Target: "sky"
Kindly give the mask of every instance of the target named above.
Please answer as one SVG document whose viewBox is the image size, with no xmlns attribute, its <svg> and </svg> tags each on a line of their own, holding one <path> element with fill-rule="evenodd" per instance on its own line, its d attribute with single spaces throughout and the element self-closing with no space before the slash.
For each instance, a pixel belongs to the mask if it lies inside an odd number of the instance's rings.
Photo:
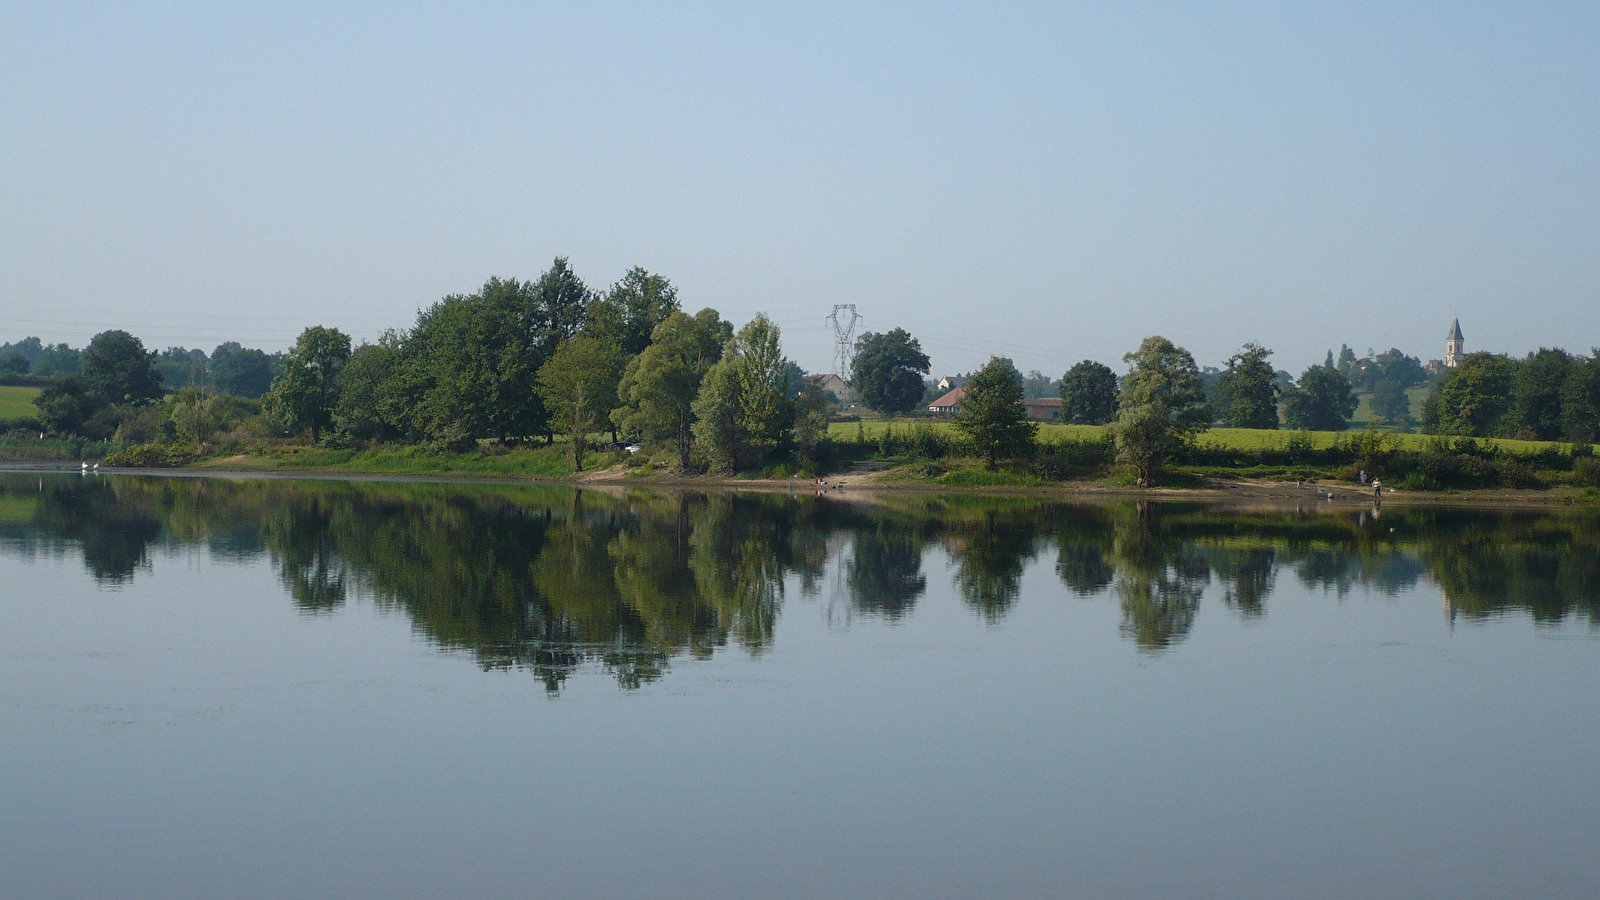
<svg viewBox="0 0 1600 900">
<path fill-rule="evenodd" d="M 686 310 L 713 307 L 737 325 L 764 311 L 781 326 L 787 353 L 811 372 L 831 369 L 833 304 L 856 304 L 864 330 L 908 329 L 932 357 L 934 376 L 972 370 L 997 354 L 1055 377 L 1085 357 L 1114 365 L 1146 335 L 1163 334 L 1214 366 L 1251 340 L 1275 350 L 1274 364 L 1297 373 L 1342 344 L 1438 359 L 1451 318 L 1459 316 L 1468 348 L 1520 354 L 1552 344 L 1583 352 L 1600 344 L 1600 3 L 711 4 L 701 3 L 9 3 L 0 35 L 0 342 L 32 335 L 80 346 L 101 329 L 126 328 L 152 346 L 287 348 L 302 328 L 321 323 L 370 341 L 446 294 L 472 292 L 491 276 L 535 278 L 562 255 L 591 286 L 603 289 L 635 265 L 670 277 Z"/>
</svg>

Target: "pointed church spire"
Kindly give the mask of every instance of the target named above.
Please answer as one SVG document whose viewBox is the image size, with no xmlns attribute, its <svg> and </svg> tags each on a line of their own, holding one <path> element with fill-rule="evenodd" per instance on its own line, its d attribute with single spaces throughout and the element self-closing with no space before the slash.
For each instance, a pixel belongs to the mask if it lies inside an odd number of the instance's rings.
<svg viewBox="0 0 1600 900">
<path fill-rule="evenodd" d="M 1448 368 L 1457 368 L 1464 351 L 1464 340 L 1459 325 L 1459 319 L 1454 317 L 1446 343 L 1444 366 Z"/>
</svg>

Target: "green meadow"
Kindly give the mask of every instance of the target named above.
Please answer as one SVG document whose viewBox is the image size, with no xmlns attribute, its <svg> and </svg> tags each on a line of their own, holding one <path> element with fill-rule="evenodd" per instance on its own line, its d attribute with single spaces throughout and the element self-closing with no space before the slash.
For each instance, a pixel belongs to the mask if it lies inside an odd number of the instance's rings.
<svg viewBox="0 0 1600 900">
<path fill-rule="evenodd" d="M 1343 431 L 1296 432 L 1287 430 L 1212 428 L 1197 439 L 1198 446 L 1226 450 L 1256 451 L 1287 449 L 1291 440 L 1302 436 L 1310 441 L 1310 449 L 1326 449 L 1363 432 L 1359 430 Z M 859 436 L 875 441 L 888 429 L 903 434 L 918 428 L 931 428 L 937 431 L 953 430 L 951 422 L 925 419 L 906 419 L 893 421 L 875 421 L 856 423 L 832 423 L 829 435 L 836 440 L 853 441 Z M 1105 426 L 1075 425 L 1040 423 L 1039 438 L 1042 443 L 1084 442 L 1102 440 L 1108 435 Z M 1479 444 L 1496 446 L 1508 452 L 1526 454 L 1562 445 L 1552 442 L 1480 438 Z M 1424 450 L 1433 437 L 1428 435 L 1391 432 L 1379 432 L 1391 450 Z"/>
<path fill-rule="evenodd" d="M 22 386 L 10 386 L 0 385 L 0 423 L 22 419 L 33 419 L 39 414 L 35 401 L 41 392 L 41 388 Z"/>
</svg>

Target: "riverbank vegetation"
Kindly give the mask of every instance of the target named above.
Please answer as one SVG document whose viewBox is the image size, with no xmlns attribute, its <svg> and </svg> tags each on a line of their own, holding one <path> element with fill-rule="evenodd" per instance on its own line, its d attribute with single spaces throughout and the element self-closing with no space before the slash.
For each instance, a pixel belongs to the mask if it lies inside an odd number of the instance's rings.
<svg viewBox="0 0 1600 900">
<path fill-rule="evenodd" d="M 1600 487 L 1592 443 L 1600 433 L 1600 359 L 1544 349 L 1521 361 L 1478 352 L 1431 376 L 1419 361 L 1395 349 L 1358 359 L 1347 347 L 1294 378 L 1271 367 L 1272 350 L 1248 342 L 1218 370 L 1199 368 L 1187 349 L 1154 335 L 1124 357 L 1125 374 L 1085 359 L 1055 381 L 997 356 L 930 407 L 929 358 L 903 328 L 861 336 L 848 383 L 809 376 L 785 355 L 779 327 L 762 314 L 738 328 L 710 308 L 688 315 L 668 279 L 636 267 L 604 291 L 592 290 L 559 258 L 535 281 L 492 278 L 473 294 L 448 296 L 420 312 L 412 326 L 359 346 L 335 327 L 307 327 L 290 351 L 276 356 L 226 343 L 209 355 L 180 348 L 154 353 L 127 331 L 102 332 L 81 352 L 31 339 L 0 349 L 7 378 L 44 381 L 0 388 L 0 453 L 9 458 L 57 459 L 102 452 L 107 465 L 158 467 L 198 465 L 383 472 L 450 473 L 559 478 L 610 468 L 625 477 L 820 477 L 870 460 L 886 480 L 957 487 L 1035 486 L 1084 479 L 1131 487 L 1180 486 L 1208 477 L 1365 480 L 1370 475 L 1403 489 Z M 1413 394 L 1431 384 L 1421 412 L 1425 435 L 1411 434 Z M 1350 418 L 1362 404 L 1382 421 L 1350 434 Z M 1040 390 L 1056 390 L 1060 400 L 1039 401 Z M 831 422 L 867 414 L 879 422 Z"/>
</svg>

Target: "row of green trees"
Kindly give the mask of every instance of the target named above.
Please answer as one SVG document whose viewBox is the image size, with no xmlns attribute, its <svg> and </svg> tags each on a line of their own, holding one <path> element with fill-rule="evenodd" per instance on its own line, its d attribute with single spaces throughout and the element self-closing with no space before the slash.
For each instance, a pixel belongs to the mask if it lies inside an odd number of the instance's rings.
<svg viewBox="0 0 1600 900">
<path fill-rule="evenodd" d="M 170 347 L 160 352 L 144 351 L 142 341 L 138 347 L 148 356 L 161 384 L 170 392 L 191 386 L 204 388 L 242 398 L 259 398 L 265 393 L 282 359 L 282 353 L 271 354 L 230 341 L 219 345 L 209 354 L 198 348 Z M 30 377 L 39 380 L 55 380 L 81 373 L 84 353 L 63 343 L 45 344 L 35 335 L 14 343 L 0 344 L 0 378 Z M 98 334 L 95 339 L 116 335 L 119 341 L 126 332 L 115 331 Z"/>
<path fill-rule="evenodd" d="M 1424 430 L 1437 434 L 1569 441 L 1585 443 L 1600 441 L 1600 348 L 1588 356 L 1575 355 L 1560 349 L 1543 348 L 1520 359 L 1486 352 L 1467 354 L 1456 368 L 1449 370 L 1425 403 L 1423 413 Z"/>
<path fill-rule="evenodd" d="M 779 328 L 762 314 L 737 331 L 711 308 L 691 315 L 681 311 L 674 286 L 665 278 L 636 267 L 604 292 L 591 291 L 561 257 L 535 281 L 490 279 L 476 294 L 449 296 L 421 312 L 411 330 L 390 332 L 375 343 L 353 348 L 348 335 L 319 325 L 303 332 L 265 398 L 265 411 L 289 431 L 354 440 L 404 440 L 463 450 L 485 439 L 514 442 L 565 435 L 580 472 L 595 433 L 672 446 L 682 466 L 729 473 L 759 467 L 792 448 L 803 459 L 812 456 L 826 428 L 828 400 L 782 352 Z"/>
</svg>

